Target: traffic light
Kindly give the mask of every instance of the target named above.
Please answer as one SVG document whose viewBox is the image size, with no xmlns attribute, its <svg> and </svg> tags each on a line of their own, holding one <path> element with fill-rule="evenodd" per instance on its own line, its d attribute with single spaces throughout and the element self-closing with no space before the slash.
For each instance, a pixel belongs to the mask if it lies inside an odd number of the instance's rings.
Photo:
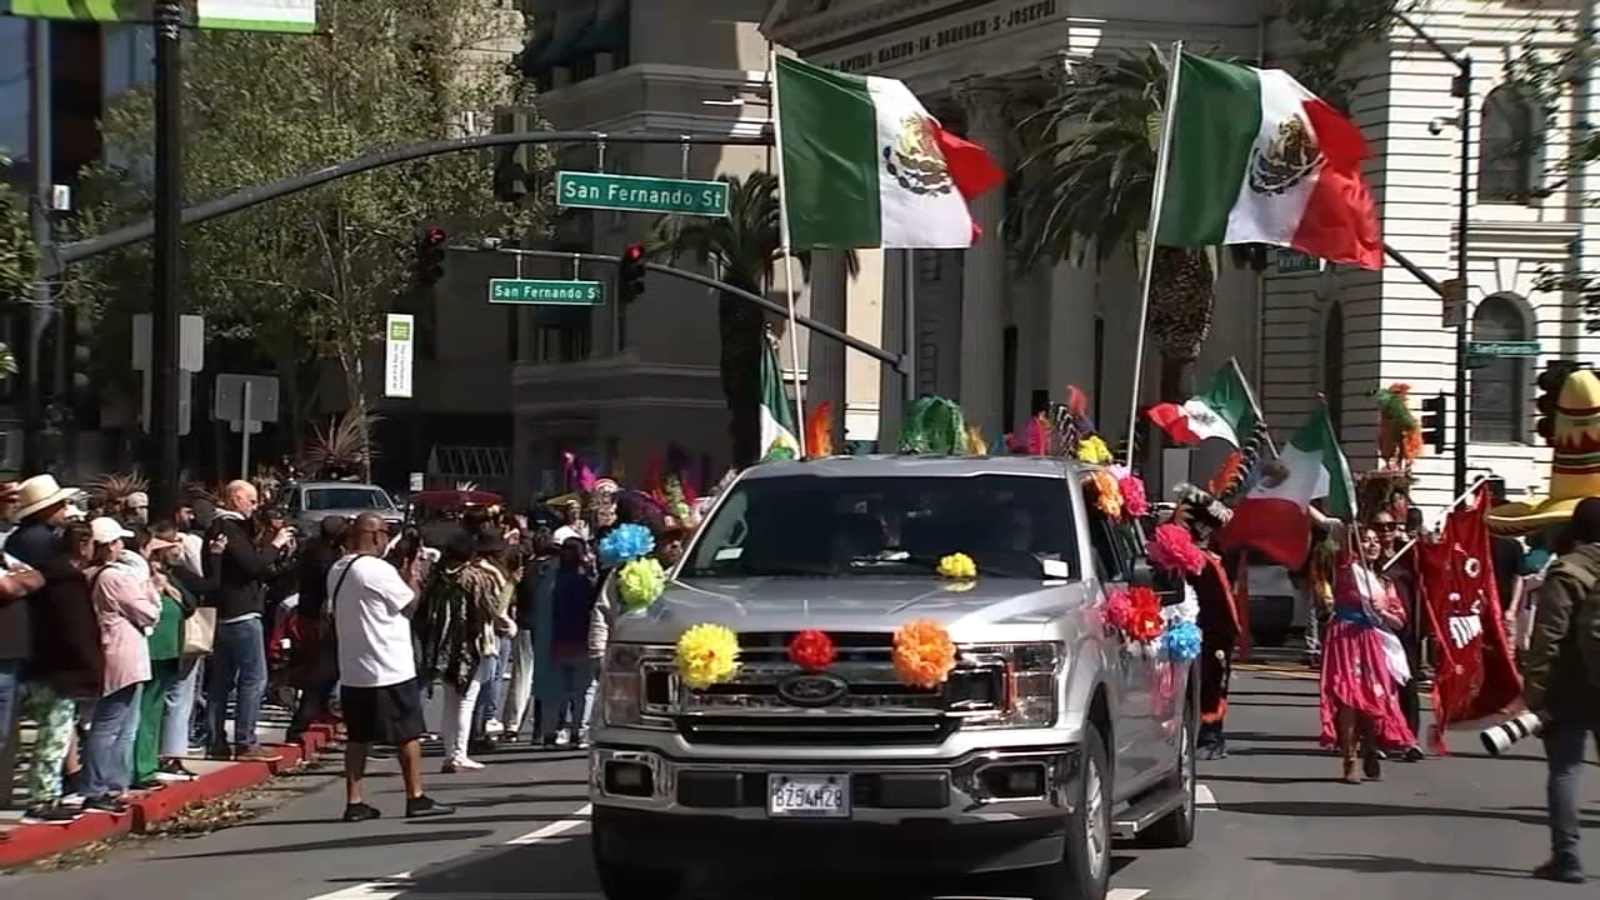
<svg viewBox="0 0 1600 900">
<path fill-rule="evenodd" d="M 635 243 L 627 246 L 621 254 L 617 279 L 618 302 L 622 304 L 631 303 L 643 293 L 645 270 L 645 247 L 641 244 Z"/>
<path fill-rule="evenodd" d="M 1548 360 L 1545 370 L 1538 376 L 1537 385 L 1540 393 L 1535 403 L 1540 417 L 1536 421 L 1536 433 L 1548 443 L 1552 441 L 1553 435 L 1554 417 L 1557 411 L 1561 389 L 1569 375 L 1581 367 L 1576 361 L 1564 359 Z"/>
<path fill-rule="evenodd" d="M 423 230 L 418 238 L 415 259 L 415 277 L 418 284 L 424 287 L 431 287 L 443 279 L 445 254 L 448 235 L 443 229 L 436 227 L 429 227 Z"/>
<path fill-rule="evenodd" d="M 1443 453 L 1446 445 L 1446 395 L 1442 392 L 1433 397 L 1423 399 L 1421 403 L 1422 412 L 1421 426 L 1424 442 L 1432 447 L 1435 453 Z"/>
</svg>

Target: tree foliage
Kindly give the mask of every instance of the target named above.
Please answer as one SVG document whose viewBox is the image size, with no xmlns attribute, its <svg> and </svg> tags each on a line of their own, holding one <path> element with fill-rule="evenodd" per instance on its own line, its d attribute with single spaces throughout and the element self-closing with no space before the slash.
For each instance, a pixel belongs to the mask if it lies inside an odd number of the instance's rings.
<svg viewBox="0 0 1600 900">
<path fill-rule="evenodd" d="M 184 150 L 187 200 L 196 203 L 388 148 L 488 131 L 498 110 L 530 99 L 496 48 L 515 44 L 522 35 L 522 16 L 476 0 L 409 0 L 404 5 L 365 0 L 326 0 L 318 5 L 324 34 L 299 36 L 204 31 L 194 33 L 185 58 Z M 188 310 L 205 315 L 212 335 L 250 341 L 267 358 L 298 367 L 319 358 L 333 359 L 344 373 L 347 399 L 357 421 L 366 422 L 365 355 L 381 334 L 383 315 L 411 297 L 408 266 L 420 225 L 439 224 L 458 238 L 489 234 L 518 237 L 543 223 L 542 197 L 516 206 L 496 200 L 491 152 L 446 155 L 363 174 L 240 212 L 185 232 L 184 272 Z M 118 101 L 105 118 L 109 154 L 133 180 L 152 170 L 152 106 L 149 91 L 136 91 Z"/>
<path fill-rule="evenodd" d="M 31 236 L 26 200 L 4 181 L 0 181 L 0 301 L 24 298 L 28 294 L 36 260 L 36 248 Z M 0 377 L 16 373 L 16 362 L 9 347 L 0 343 Z M 9 160 L 0 152 L 0 171 L 9 166 Z"/>
<path fill-rule="evenodd" d="M 1403 6 L 1398 0 L 1281 0 L 1281 12 L 1285 21 L 1302 41 L 1296 52 L 1295 66 L 1297 78 L 1309 89 L 1338 109 L 1348 112 L 1353 95 L 1361 79 L 1350 72 L 1346 65 L 1350 58 L 1364 47 L 1386 36 L 1394 24 L 1394 16 Z"/>
</svg>

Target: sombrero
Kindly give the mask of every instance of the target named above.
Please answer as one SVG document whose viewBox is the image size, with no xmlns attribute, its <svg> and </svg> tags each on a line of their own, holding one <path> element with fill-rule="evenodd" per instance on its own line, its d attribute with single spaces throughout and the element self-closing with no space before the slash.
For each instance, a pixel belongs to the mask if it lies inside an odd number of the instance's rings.
<svg viewBox="0 0 1600 900">
<path fill-rule="evenodd" d="M 1503 536 L 1521 536 L 1569 520 L 1576 506 L 1585 498 L 1600 495 L 1600 380 L 1591 370 L 1581 369 L 1570 374 L 1561 388 L 1552 431 L 1554 451 L 1548 496 L 1537 502 L 1512 502 L 1491 509 L 1486 517 L 1491 532 Z"/>
</svg>

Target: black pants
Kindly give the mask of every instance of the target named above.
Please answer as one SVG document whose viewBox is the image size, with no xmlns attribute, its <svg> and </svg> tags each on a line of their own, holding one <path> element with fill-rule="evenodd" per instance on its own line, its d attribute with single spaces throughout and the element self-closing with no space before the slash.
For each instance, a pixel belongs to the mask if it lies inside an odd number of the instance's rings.
<svg viewBox="0 0 1600 900">
<path fill-rule="evenodd" d="M 301 692 L 286 738 L 292 741 L 303 735 L 314 723 L 326 716 L 329 710 L 329 701 L 339 680 L 334 678 L 309 685 Z"/>
</svg>

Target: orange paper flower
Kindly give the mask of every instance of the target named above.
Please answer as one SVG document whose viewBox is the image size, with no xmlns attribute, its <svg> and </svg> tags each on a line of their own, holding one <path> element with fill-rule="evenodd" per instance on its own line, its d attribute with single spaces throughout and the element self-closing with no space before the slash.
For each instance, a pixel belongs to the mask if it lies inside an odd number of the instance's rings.
<svg viewBox="0 0 1600 900">
<path fill-rule="evenodd" d="M 945 683 L 956 664 L 956 647 L 945 628 L 934 621 L 921 620 L 909 623 L 896 630 L 893 637 L 892 663 L 897 676 L 908 685 L 925 688 L 933 688 Z"/>
<path fill-rule="evenodd" d="M 1118 481 L 1112 473 L 1101 468 L 1089 474 L 1088 479 L 1094 488 L 1096 508 L 1111 520 L 1120 519 L 1123 512 L 1124 501 Z"/>
</svg>

